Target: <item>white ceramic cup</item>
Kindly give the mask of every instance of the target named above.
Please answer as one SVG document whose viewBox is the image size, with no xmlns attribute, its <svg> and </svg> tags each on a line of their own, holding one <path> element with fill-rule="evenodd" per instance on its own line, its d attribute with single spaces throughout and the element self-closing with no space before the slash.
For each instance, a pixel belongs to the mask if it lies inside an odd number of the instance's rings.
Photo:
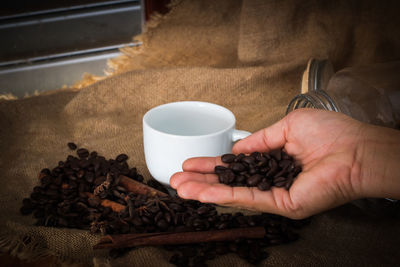
<svg viewBox="0 0 400 267">
<path fill-rule="evenodd" d="M 144 149 L 146 164 L 152 176 L 164 185 L 169 185 L 170 178 L 173 174 L 182 170 L 182 164 L 186 159 L 194 157 L 212 156 L 219 156 L 226 153 L 231 153 L 234 142 L 249 136 L 251 132 L 236 130 L 235 125 L 236 120 L 234 114 L 229 110 L 221 106 L 212 103 L 193 101 L 183 101 L 170 103 L 158 106 L 148 111 L 143 118 L 143 127 Z"/>
</svg>

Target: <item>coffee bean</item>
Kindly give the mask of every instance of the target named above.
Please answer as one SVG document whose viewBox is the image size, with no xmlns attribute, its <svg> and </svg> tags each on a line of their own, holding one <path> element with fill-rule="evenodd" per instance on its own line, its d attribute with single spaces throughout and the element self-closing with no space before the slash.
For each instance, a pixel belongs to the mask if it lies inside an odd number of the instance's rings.
<svg viewBox="0 0 400 267">
<path fill-rule="evenodd" d="M 253 167 L 249 169 L 248 172 L 248 173 L 252 175 L 257 173 L 259 171 L 254 167 Z"/>
<path fill-rule="evenodd" d="M 235 174 L 230 170 L 229 170 L 225 171 L 226 172 L 220 174 L 219 176 L 219 180 L 220 182 L 225 184 L 229 184 L 233 182 L 235 178 Z"/>
<path fill-rule="evenodd" d="M 235 181 L 238 183 L 242 183 L 246 180 L 246 176 L 242 175 L 237 175 Z"/>
<path fill-rule="evenodd" d="M 156 224 L 158 228 L 162 230 L 162 231 L 167 230 L 169 225 L 168 224 L 166 221 L 167 220 L 161 219 L 156 223 Z"/>
<path fill-rule="evenodd" d="M 116 159 L 117 162 L 123 162 L 127 160 L 128 158 L 129 157 L 125 154 L 121 154 L 117 156 Z"/>
<path fill-rule="evenodd" d="M 247 185 L 250 186 L 257 186 L 262 179 L 262 176 L 258 174 L 254 174 L 256 175 L 253 175 L 247 179 Z"/>
<path fill-rule="evenodd" d="M 88 204 L 92 207 L 96 207 L 100 205 L 100 200 L 96 198 L 88 198 Z"/>
<path fill-rule="evenodd" d="M 254 164 L 255 162 L 255 157 L 251 156 L 245 156 L 242 160 L 242 162 L 244 162 L 248 164 Z"/>
<path fill-rule="evenodd" d="M 71 142 L 69 142 L 68 144 L 67 142 L 67 147 L 68 145 L 69 149 L 73 150 L 77 149 L 77 145 L 75 143 Z"/>
<path fill-rule="evenodd" d="M 245 170 L 246 169 L 244 165 L 242 163 L 234 162 L 233 164 L 232 162 L 229 166 L 231 170 L 232 169 L 234 172 L 239 173 Z"/>
<path fill-rule="evenodd" d="M 27 215 L 31 214 L 34 210 L 33 207 L 27 206 L 25 206 L 25 205 L 21 207 L 20 210 L 21 214 L 23 215 Z"/>
<path fill-rule="evenodd" d="M 231 163 L 235 160 L 236 156 L 233 154 L 225 154 L 221 156 L 221 161 L 225 163 Z"/>
<path fill-rule="evenodd" d="M 229 169 L 227 167 L 218 165 L 218 166 L 215 167 L 214 171 L 216 174 L 220 174 L 226 171 L 227 170 Z"/>
<path fill-rule="evenodd" d="M 280 161 L 282 158 L 282 150 L 278 150 L 279 149 L 275 150 L 273 150 L 270 152 L 270 156 L 271 154 L 273 158 L 274 157 L 277 161 Z"/>
<path fill-rule="evenodd" d="M 293 178 L 290 178 L 289 180 L 288 178 L 285 184 L 285 189 L 288 190 L 289 190 L 293 183 Z"/>
<path fill-rule="evenodd" d="M 273 178 L 280 177 L 284 176 L 284 175 L 286 172 L 287 171 L 283 169 L 281 170 L 272 176 L 275 177 Z"/>
<path fill-rule="evenodd" d="M 273 179 L 273 182 L 274 186 L 279 187 L 281 187 L 285 186 L 286 182 L 286 178 L 284 177 L 277 177 Z"/>
<path fill-rule="evenodd" d="M 78 153 L 79 158 L 87 158 L 89 156 L 89 152 L 88 150 L 84 148 L 81 148 L 77 150 L 77 155 Z"/>
<path fill-rule="evenodd" d="M 264 178 L 257 186 L 258 189 L 262 191 L 265 191 L 270 189 L 271 188 L 271 184 L 268 180 Z"/>
</svg>

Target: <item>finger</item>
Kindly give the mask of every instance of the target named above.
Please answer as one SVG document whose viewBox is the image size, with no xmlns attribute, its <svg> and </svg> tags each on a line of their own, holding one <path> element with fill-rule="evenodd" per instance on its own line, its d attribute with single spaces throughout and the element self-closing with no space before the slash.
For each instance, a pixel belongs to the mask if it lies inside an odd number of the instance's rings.
<svg viewBox="0 0 400 267">
<path fill-rule="evenodd" d="M 237 154 L 240 153 L 250 153 L 256 151 L 263 152 L 267 152 L 274 149 L 281 148 L 284 146 L 287 140 L 286 135 L 287 130 L 286 123 L 286 117 L 272 125 L 267 128 L 258 131 L 244 139 L 236 143 L 233 148 L 233 153 Z"/>
<path fill-rule="evenodd" d="M 218 176 L 214 174 L 205 174 L 194 172 L 178 172 L 173 175 L 170 179 L 170 184 L 175 190 L 181 184 L 190 181 L 194 181 L 208 183 L 217 183 L 218 181 Z"/>
<path fill-rule="evenodd" d="M 265 212 L 268 212 L 277 214 L 286 215 L 287 212 L 283 204 L 281 203 L 283 199 L 288 198 L 289 192 L 282 188 L 274 188 L 270 191 L 261 191 L 253 187 L 232 187 L 221 184 L 212 184 L 196 181 L 189 181 L 180 184 L 177 188 L 178 195 L 187 199 L 193 199 L 207 203 L 213 203 L 221 205 L 238 207 Z"/>
<path fill-rule="evenodd" d="M 223 163 L 222 164 L 221 157 L 197 157 L 195 158 L 191 158 L 187 160 L 183 163 L 182 168 L 185 171 L 193 172 L 208 173 L 214 173 L 214 169 L 216 165 L 227 165 Z"/>
</svg>

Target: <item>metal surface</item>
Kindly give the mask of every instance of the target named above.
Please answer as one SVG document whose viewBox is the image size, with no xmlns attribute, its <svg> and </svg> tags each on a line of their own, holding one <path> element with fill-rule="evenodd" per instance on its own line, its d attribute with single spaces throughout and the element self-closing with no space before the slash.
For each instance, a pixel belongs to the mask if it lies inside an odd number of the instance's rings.
<svg viewBox="0 0 400 267">
<path fill-rule="evenodd" d="M 4 37 L 0 43 L 0 61 L 4 62 L 19 59 L 26 59 L 45 55 L 61 53 L 125 43 L 129 43 L 132 37 L 140 33 L 142 29 L 142 12 L 140 4 L 136 1 L 130 1 L 130 2 L 90 8 L 84 8 L 71 11 L 67 10 L 53 13 L 54 12 L 32 16 L 28 16 L 11 19 L 6 19 L 0 20 L 0 36 Z"/>
<path fill-rule="evenodd" d="M 0 16 L 0 35 L 4 37 L 0 43 L 0 94 L 11 93 L 19 97 L 36 92 L 50 90 L 72 85 L 81 79 L 84 72 L 100 76 L 104 75 L 104 70 L 108 68 L 106 63 L 109 58 L 113 58 L 119 55 L 119 48 L 126 46 L 138 46 L 140 42 L 132 42 L 132 37 L 142 32 L 143 20 L 143 13 L 142 2 L 137 0 L 119 0 L 115 1 L 104 1 L 55 9 L 38 11 L 12 15 Z"/>
</svg>

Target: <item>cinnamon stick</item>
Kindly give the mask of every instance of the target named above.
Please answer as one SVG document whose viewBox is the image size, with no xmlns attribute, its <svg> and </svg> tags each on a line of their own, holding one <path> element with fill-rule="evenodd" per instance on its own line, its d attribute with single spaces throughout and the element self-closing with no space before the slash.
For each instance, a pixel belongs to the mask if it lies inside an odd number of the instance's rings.
<svg viewBox="0 0 400 267">
<path fill-rule="evenodd" d="M 118 213 L 122 211 L 126 208 L 126 206 L 121 204 L 114 201 L 113 201 L 106 199 L 101 199 L 95 196 L 91 193 L 90 192 L 86 192 L 86 195 L 90 198 L 95 198 L 99 200 L 101 205 L 104 207 L 110 207 L 114 212 L 118 212 Z"/>
<path fill-rule="evenodd" d="M 119 178 L 119 185 L 123 186 L 128 192 L 131 192 L 137 194 L 147 195 L 152 197 L 156 196 L 163 197 L 168 196 L 167 194 L 144 184 L 122 175 L 120 175 Z"/>
<path fill-rule="evenodd" d="M 93 246 L 94 249 L 103 249 L 122 248 L 138 246 L 153 245 L 171 245 L 184 244 L 197 243 L 221 241 L 231 241 L 239 238 L 260 239 L 265 236 L 266 232 L 264 227 L 248 227 L 244 228 L 237 228 L 221 230 L 200 231 L 192 232 L 167 232 L 155 233 L 133 234 L 112 235 L 108 235 L 101 238 L 98 244 Z"/>
</svg>

